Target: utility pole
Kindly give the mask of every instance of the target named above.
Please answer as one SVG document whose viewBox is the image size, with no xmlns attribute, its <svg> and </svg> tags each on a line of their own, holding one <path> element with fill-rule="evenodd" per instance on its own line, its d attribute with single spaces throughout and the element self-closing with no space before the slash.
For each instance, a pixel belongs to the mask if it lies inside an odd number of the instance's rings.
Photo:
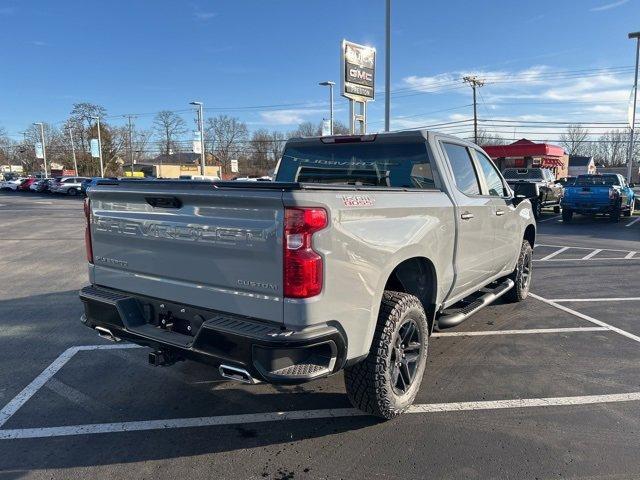
<svg viewBox="0 0 640 480">
<path fill-rule="evenodd" d="M 44 126 L 43 122 L 37 122 L 33 125 L 39 126 L 41 139 L 42 149 L 43 158 L 44 172 L 44 177 L 47 178 L 47 169 L 46 150 L 45 139 L 44 130 Z"/>
<path fill-rule="evenodd" d="M 103 157 L 102 154 L 101 134 L 100 129 L 100 118 L 101 117 L 97 116 L 92 118 L 96 119 L 97 123 L 98 143 L 99 154 L 100 170 L 100 177 L 104 177 Z"/>
<path fill-rule="evenodd" d="M 477 145 L 478 139 L 477 111 L 477 102 L 476 91 L 478 87 L 482 87 L 485 83 L 484 80 L 478 79 L 478 76 L 463 76 L 463 81 L 471 85 L 473 92 L 473 106 L 474 128 L 474 141 Z"/>
<path fill-rule="evenodd" d="M 391 0 L 386 0 L 386 25 L 385 32 L 386 30 L 385 53 L 385 132 L 389 132 L 390 128 L 390 76 L 391 42 L 390 35 L 391 37 Z"/>
<path fill-rule="evenodd" d="M 133 178 L 134 168 L 133 148 L 132 147 L 132 119 L 133 115 L 126 115 L 127 119 L 128 117 L 128 130 L 129 134 L 128 138 L 129 142 L 130 168 L 132 178 Z"/>
<path fill-rule="evenodd" d="M 77 163 L 75 150 L 73 134 L 71 125 L 70 127 L 69 125 L 68 130 L 69 132 L 73 159 L 75 174 L 79 176 L 79 172 L 77 167 Z"/>
<path fill-rule="evenodd" d="M 205 155 L 204 136 L 203 113 L 203 103 L 201 102 L 194 101 L 189 104 L 198 107 L 198 122 L 200 139 L 201 151 L 201 175 L 205 176 Z"/>
<path fill-rule="evenodd" d="M 635 80 L 634 81 L 634 91 L 630 129 L 629 146 L 627 165 L 627 182 L 632 183 L 632 172 L 634 145 L 634 135 L 636 116 L 637 89 L 638 87 L 638 75 L 640 56 L 640 30 L 639 32 L 629 33 L 628 38 L 633 39 L 635 38 L 637 43 L 636 48 Z"/>
</svg>

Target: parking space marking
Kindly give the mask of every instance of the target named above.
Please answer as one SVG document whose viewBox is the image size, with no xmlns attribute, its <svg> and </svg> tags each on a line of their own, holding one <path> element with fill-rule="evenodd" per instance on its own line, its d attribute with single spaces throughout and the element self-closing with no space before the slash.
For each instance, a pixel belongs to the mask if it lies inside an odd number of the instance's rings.
<svg viewBox="0 0 640 480">
<path fill-rule="evenodd" d="M 533 329 L 510 330 L 478 331 L 450 332 L 436 332 L 432 334 L 432 337 L 450 337 L 473 336 L 507 335 L 532 334 L 558 333 L 581 332 L 605 331 L 610 330 L 606 327 L 599 326 L 597 327 L 571 327 L 555 328 Z"/>
<path fill-rule="evenodd" d="M 562 247 L 548 255 L 539 260 L 542 261 L 546 261 L 562 253 L 570 248 L 571 247 Z"/>
<path fill-rule="evenodd" d="M 629 227 L 633 225 L 637 222 L 640 221 L 640 217 L 637 218 L 631 221 L 627 224 L 626 223 L 625 227 Z"/>
<path fill-rule="evenodd" d="M 550 305 L 565 312 L 595 324 L 599 326 L 606 327 L 610 330 L 640 343 L 640 337 L 637 336 L 619 328 L 574 310 L 564 306 L 556 302 L 539 296 L 530 292 L 530 296 Z"/>
<path fill-rule="evenodd" d="M 364 412 L 350 408 L 324 409 L 301 411 L 286 411 L 249 414 L 155 420 L 65 426 L 0 430 L 0 440 L 16 439 L 60 437 L 65 436 L 173 429 L 273 422 L 367 416 Z M 472 402 L 458 402 L 427 404 L 417 404 L 408 408 L 407 413 L 412 414 L 436 413 L 487 410 L 512 409 L 539 407 L 566 406 L 640 401 L 640 392 L 583 396 L 518 399 Z"/>
<path fill-rule="evenodd" d="M 612 301 L 616 302 L 625 301 L 640 301 L 640 297 L 613 297 L 611 298 L 582 298 L 580 299 L 570 298 L 548 299 L 549 301 L 554 302 L 562 303 L 563 302 L 603 302 Z"/>
<path fill-rule="evenodd" d="M 596 249 L 594 250 L 582 258 L 582 260 L 587 260 L 593 257 L 599 253 L 602 252 L 602 249 Z"/>
<path fill-rule="evenodd" d="M 634 257 L 637 252 L 633 251 L 629 252 L 624 258 L 626 259 L 630 259 Z"/>
<path fill-rule="evenodd" d="M 77 353 L 81 351 L 94 350 L 103 350 L 117 348 L 142 348 L 134 344 L 108 344 L 106 345 L 95 345 L 70 347 L 61 354 L 32 381 L 20 392 L 0 410 L 0 428 L 39 390 L 43 387 L 46 382 L 51 378 Z"/>
<path fill-rule="evenodd" d="M 547 247 L 564 248 L 569 249 L 567 248 L 576 249 L 591 250 L 595 249 L 593 247 L 575 246 L 567 245 L 545 244 L 537 244 L 536 247 Z M 628 252 L 628 250 L 616 249 L 606 248 L 607 251 L 622 252 Z"/>
<path fill-rule="evenodd" d="M 558 215 L 556 216 L 542 220 L 540 220 L 536 223 L 541 223 L 554 220 L 561 218 L 561 215 Z"/>
</svg>

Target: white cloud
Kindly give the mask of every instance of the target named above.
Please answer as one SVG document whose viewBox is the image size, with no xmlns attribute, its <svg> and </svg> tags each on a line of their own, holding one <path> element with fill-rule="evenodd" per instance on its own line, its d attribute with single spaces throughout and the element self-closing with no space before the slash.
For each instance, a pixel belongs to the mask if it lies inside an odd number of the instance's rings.
<svg viewBox="0 0 640 480">
<path fill-rule="evenodd" d="M 628 3 L 629 0 L 619 0 L 614 2 L 610 3 L 597 7 L 592 8 L 588 11 L 596 12 L 600 11 L 604 11 L 612 9 Z"/>
<path fill-rule="evenodd" d="M 271 125 L 296 125 L 307 120 L 309 116 L 316 116 L 320 113 L 326 113 L 326 109 L 287 109 L 285 110 L 277 110 L 260 112 L 260 115 L 264 122 Z"/>
<path fill-rule="evenodd" d="M 199 20 L 200 20 L 204 21 L 209 20 L 217 16 L 217 13 L 213 12 L 210 12 L 196 11 L 194 15 Z"/>
</svg>

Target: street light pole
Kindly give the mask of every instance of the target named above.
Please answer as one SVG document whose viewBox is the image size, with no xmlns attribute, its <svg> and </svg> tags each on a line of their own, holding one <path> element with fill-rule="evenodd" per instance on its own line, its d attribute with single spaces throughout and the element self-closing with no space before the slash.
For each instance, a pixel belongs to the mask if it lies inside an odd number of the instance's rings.
<svg viewBox="0 0 640 480">
<path fill-rule="evenodd" d="M 634 135 L 636 116 L 637 89 L 638 87 L 638 75 L 640 56 L 640 32 L 636 32 L 632 33 L 629 33 L 628 38 L 631 39 L 636 38 L 636 57 L 635 70 L 634 91 L 632 109 L 632 116 L 630 128 L 629 147 L 627 166 L 627 182 L 632 183 L 632 169 L 634 145 Z"/>
<path fill-rule="evenodd" d="M 39 126 L 40 130 L 41 141 L 42 147 L 43 160 L 44 170 L 44 175 L 46 179 L 47 177 L 47 170 L 46 149 L 44 131 L 44 126 L 43 122 L 37 122 L 33 124 Z"/>
<path fill-rule="evenodd" d="M 390 131 L 390 76 L 391 42 L 391 0 L 386 0 L 386 27 L 385 56 L 385 132 Z"/>
<path fill-rule="evenodd" d="M 201 102 L 194 101 L 189 103 L 191 105 L 198 106 L 198 122 L 200 139 L 201 149 L 201 175 L 205 176 L 205 158 L 204 137 L 203 114 L 203 103 Z"/>
<path fill-rule="evenodd" d="M 69 126 L 68 129 L 69 132 L 72 151 L 73 160 L 75 173 L 77 175 L 79 175 L 77 164 L 75 149 L 74 142 L 73 134 L 71 126 Z"/>
<path fill-rule="evenodd" d="M 91 118 L 95 118 L 97 122 L 98 144 L 99 153 L 100 171 L 100 177 L 104 177 L 103 157 L 102 154 L 101 134 L 100 129 L 100 117 L 98 116 L 96 116 Z"/>
<path fill-rule="evenodd" d="M 333 88 L 336 82 L 330 81 L 319 82 L 319 86 L 328 86 L 330 93 L 330 135 L 334 135 L 334 103 Z"/>
</svg>

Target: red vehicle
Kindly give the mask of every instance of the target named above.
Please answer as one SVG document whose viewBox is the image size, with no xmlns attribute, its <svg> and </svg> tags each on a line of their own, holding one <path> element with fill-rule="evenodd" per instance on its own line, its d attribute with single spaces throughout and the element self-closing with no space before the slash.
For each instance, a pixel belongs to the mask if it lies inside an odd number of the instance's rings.
<svg viewBox="0 0 640 480">
<path fill-rule="evenodd" d="M 29 187 L 35 182 L 39 179 L 33 178 L 28 178 L 24 180 L 23 181 L 17 188 L 18 191 L 29 191 Z"/>
</svg>

